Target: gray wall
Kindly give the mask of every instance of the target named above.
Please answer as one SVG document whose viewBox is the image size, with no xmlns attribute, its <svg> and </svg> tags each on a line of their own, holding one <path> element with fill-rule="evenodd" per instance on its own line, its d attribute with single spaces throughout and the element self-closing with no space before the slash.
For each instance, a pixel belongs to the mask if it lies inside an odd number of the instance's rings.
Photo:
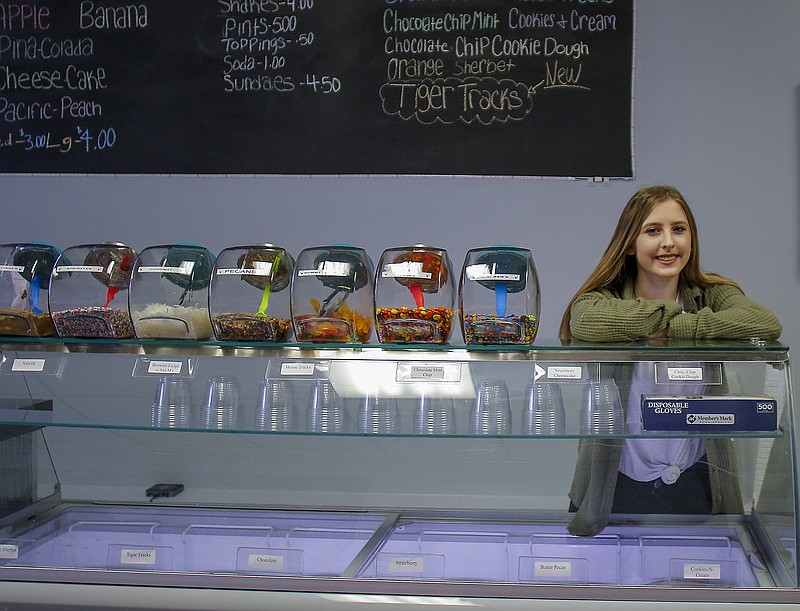
<svg viewBox="0 0 800 611">
<path fill-rule="evenodd" d="M 78 243 L 118 240 L 140 249 L 153 244 L 187 241 L 203 244 L 215 252 L 233 244 L 272 241 L 294 252 L 316 244 L 346 242 L 364 246 L 376 262 L 385 247 L 423 242 L 447 248 L 457 268 L 469 247 L 511 242 L 533 250 L 542 287 L 542 326 L 537 344 L 554 337 L 565 304 L 599 259 L 623 205 L 633 191 L 646 184 L 670 183 L 679 187 L 692 205 L 699 223 L 704 268 L 736 279 L 749 295 L 771 307 L 784 323 L 784 342 L 800 347 L 800 327 L 797 314 L 800 292 L 798 152 L 800 96 L 800 3 L 795 0 L 637 0 L 634 105 L 636 179 L 602 184 L 560 180 L 431 177 L 156 177 L 0 176 L 3 211 L 0 220 L 0 243 L 40 239 L 64 247 Z"/>
<path fill-rule="evenodd" d="M 445 247 L 458 268 L 469 247 L 509 242 L 532 249 L 543 291 L 541 340 L 555 335 L 559 318 L 570 296 L 591 270 L 606 245 L 623 204 L 634 190 L 646 184 L 669 183 L 681 188 L 698 217 L 704 268 L 736 278 L 750 295 L 770 306 L 784 322 L 786 342 L 797 345 L 800 334 L 796 313 L 800 295 L 800 255 L 798 251 L 798 112 L 800 97 L 800 40 L 795 29 L 800 19 L 800 4 L 794 0 L 637 0 L 636 9 L 634 120 L 636 180 L 593 186 L 583 181 L 432 177 L 196 177 L 0 176 L 3 207 L 0 241 L 46 240 L 62 247 L 85 242 L 120 240 L 140 249 L 155 244 L 192 240 L 216 252 L 233 244 L 269 241 L 281 244 L 295 254 L 306 246 L 343 242 L 364 246 L 376 262 L 385 247 L 422 242 Z"/>
</svg>

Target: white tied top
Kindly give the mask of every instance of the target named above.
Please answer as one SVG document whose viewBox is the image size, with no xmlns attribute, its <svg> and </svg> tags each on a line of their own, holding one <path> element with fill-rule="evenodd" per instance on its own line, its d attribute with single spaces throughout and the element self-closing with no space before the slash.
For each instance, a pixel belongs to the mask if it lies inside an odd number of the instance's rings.
<svg viewBox="0 0 800 611">
<path fill-rule="evenodd" d="M 648 482 L 659 478 L 666 484 L 674 484 L 682 472 L 696 463 L 704 453 L 704 445 L 702 439 L 647 439 L 638 438 L 624 440 L 619 471 L 637 481 Z M 643 430 L 641 411 L 641 396 L 689 396 L 702 394 L 705 388 L 704 384 L 678 383 L 655 384 L 655 364 L 651 362 L 640 362 L 635 365 L 627 404 L 626 427 L 631 434 L 640 434 Z"/>
</svg>

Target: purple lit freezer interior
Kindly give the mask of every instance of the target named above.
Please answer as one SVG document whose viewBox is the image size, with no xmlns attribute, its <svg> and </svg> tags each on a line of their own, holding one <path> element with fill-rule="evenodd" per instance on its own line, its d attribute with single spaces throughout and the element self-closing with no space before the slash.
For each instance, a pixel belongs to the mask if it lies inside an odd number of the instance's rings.
<svg viewBox="0 0 800 611">
<path fill-rule="evenodd" d="M 13 538 L 0 536 L 0 567 L 39 567 L 85 569 L 110 569 L 144 571 L 306 576 L 340 576 L 383 522 L 383 516 L 341 513 L 284 512 L 133 507 L 76 507 L 68 508 L 41 525 Z"/>
<path fill-rule="evenodd" d="M 750 556 L 739 543 L 739 532 L 737 528 L 682 525 L 661 527 L 610 527 L 596 537 L 572 537 L 562 525 L 503 523 L 455 523 L 443 521 L 412 521 L 398 525 L 362 572 L 362 576 L 375 578 L 450 581 L 471 581 L 500 583 L 605 584 L 621 585 L 636 584 L 730 587 L 754 587 L 759 582 L 756 573 L 764 570 L 750 563 Z"/>
<path fill-rule="evenodd" d="M 390 529 L 386 514 L 288 511 L 69 505 L 44 522 L 14 537 L 0 530 L 0 568 L 26 567 L 227 574 L 240 575 L 330 577 L 426 581 L 545 584 L 674 585 L 748 588 L 766 584 L 769 575 L 753 555 L 746 532 L 736 525 L 676 523 L 664 526 L 612 526 L 596 537 L 571 537 L 562 524 L 510 521 L 482 521 L 454 518 L 430 520 L 399 519 Z"/>
</svg>

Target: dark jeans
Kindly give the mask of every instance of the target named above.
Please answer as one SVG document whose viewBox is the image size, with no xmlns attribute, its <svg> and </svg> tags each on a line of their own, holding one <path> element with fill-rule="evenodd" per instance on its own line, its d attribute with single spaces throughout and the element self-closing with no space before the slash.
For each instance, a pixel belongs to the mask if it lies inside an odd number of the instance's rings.
<svg viewBox="0 0 800 611">
<path fill-rule="evenodd" d="M 612 513 L 647 514 L 711 514 L 712 504 L 709 473 L 707 458 L 704 454 L 693 466 L 683 472 L 676 483 L 669 485 L 664 483 L 660 478 L 649 482 L 638 482 L 619 472 L 612 507 Z M 570 502 L 570 511 L 577 511 L 576 507 Z"/>
</svg>

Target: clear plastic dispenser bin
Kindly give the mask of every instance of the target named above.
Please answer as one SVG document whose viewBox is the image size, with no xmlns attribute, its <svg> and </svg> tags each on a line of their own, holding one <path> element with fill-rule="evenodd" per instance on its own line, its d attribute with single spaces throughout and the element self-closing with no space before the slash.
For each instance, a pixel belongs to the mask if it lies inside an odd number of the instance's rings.
<svg viewBox="0 0 800 611">
<path fill-rule="evenodd" d="M 538 278 L 531 253 L 528 249 L 506 246 L 497 246 L 486 248 L 475 248 L 467 252 L 461 273 L 459 287 L 459 313 L 464 341 L 466 345 L 498 345 L 502 344 L 529 345 L 533 343 L 537 332 L 540 310 L 540 295 Z"/>
<path fill-rule="evenodd" d="M 451 262 L 445 250 L 422 245 L 387 249 L 383 252 L 379 264 L 375 287 L 376 329 L 380 343 L 420 343 L 441 344 L 447 342 L 451 333 L 455 292 Z"/>
<path fill-rule="evenodd" d="M 42 337 L 55 335 L 56 331 L 49 310 L 47 295 L 52 270 L 59 253 L 55 247 L 46 244 L 28 243 L 0 245 L 0 335 L 14 336 Z"/>
<path fill-rule="evenodd" d="M 291 304 L 294 328 L 297 340 L 301 342 L 332 343 L 367 343 L 372 333 L 373 319 L 373 266 L 364 249 L 345 245 L 334 245 L 304 249 L 298 256 L 291 287 Z"/>
<path fill-rule="evenodd" d="M 135 262 L 129 290 L 129 301 L 130 311 L 137 337 L 141 339 L 163 338 L 169 339 L 207 340 L 213 336 L 209 312 L 209 285 L 215 257 L 206 249 L 200 246 L 188 244 L 150 246 L 142 250 Z"/>
<path fill-rule="evenodd" d="M 136 251 L 121 243 L 105 243 L 74 246 L 65 250 L 56 261 L 49 287 L 49 306 L 58 336 L 65 337 L 125 339 L 134 337 L 134 329 L 128 308 L 127 295 L 119 293 L 127 290 L 137 255 Z"/>
<path fill-rule="evenodd" d="M 214 333 L 219 341 L 248 341 L 285 342 L 290 338 L 292 330 L 290 307 L 290 286 L 294 265 L 294 258 L 282 248 L 268 244 L 261 245 L 237 246 L 224 249 L 217 258 L 211 282 L 210 308 Z"/>
</svg>

